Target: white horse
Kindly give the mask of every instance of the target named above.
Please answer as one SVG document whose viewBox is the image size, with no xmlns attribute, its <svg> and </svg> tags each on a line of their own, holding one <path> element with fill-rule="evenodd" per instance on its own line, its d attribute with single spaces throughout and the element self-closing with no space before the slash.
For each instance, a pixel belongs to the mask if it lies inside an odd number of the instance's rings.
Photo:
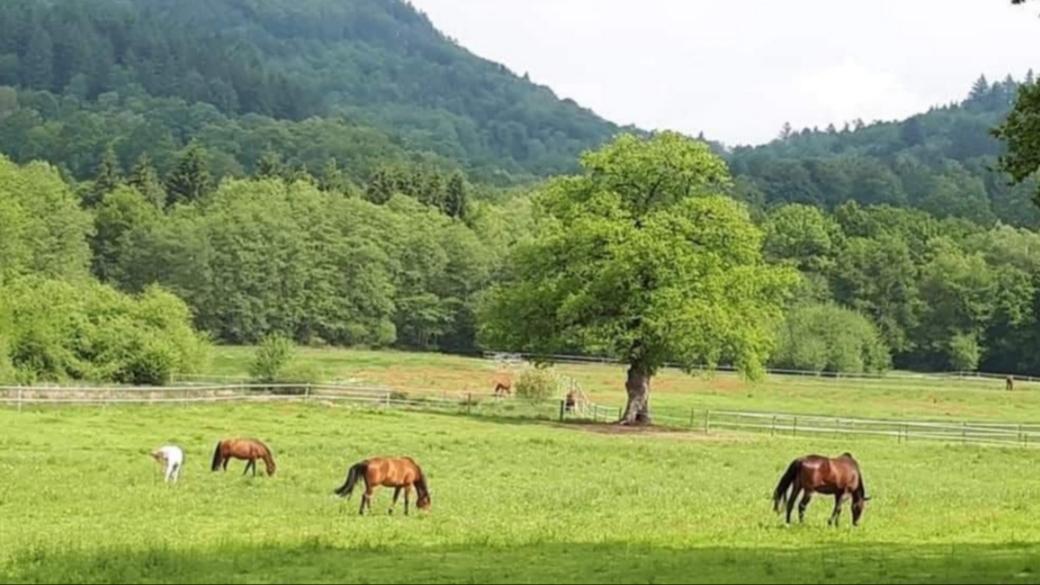
<svg viewBox="0 0 1040 585">
<path fill-rule="evenodd" d="M 164 464 L 165 468 L 164 477 L 166 482 L 176 482 L 184 461 L 184 454 L 182 449 L 176 446 L 168 445 L 160 448 L 152 452 L 151 455 L 157 462 Z"/>
</svg>

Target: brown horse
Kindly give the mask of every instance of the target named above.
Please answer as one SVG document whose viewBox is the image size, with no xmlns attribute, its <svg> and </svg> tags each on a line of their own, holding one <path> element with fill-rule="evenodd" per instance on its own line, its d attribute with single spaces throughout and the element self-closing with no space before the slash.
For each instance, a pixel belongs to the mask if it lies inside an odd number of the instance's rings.
<svg viewBox="0 0 1040 585">
<path fill-rule="evenodd" d="M 853 526 L 857 525 L 864 509 L 865 504 L 870 498 L 865 495 L 865 484 L 857 462 L 852 455 L 847 452 L 836 458 L 811 455 L 793 460 L 782 476 L 774 492 L 774 511 L 780 513 L 780 507 L 786 499 L 786 522 L 790 524 L 792 511 L 799 492 L 805 492 L 798 507 L 800 523 L 804 518 L 804 514 L 813 493 L 831 494 L 835 496 L 835 504 L 833 512 L 828 521 L 829 525 L 837 526 L 842 504 L 845 499 L 851 495 L 852 503 Z"/>
<path fill-rule="evenodd" d="M 218 442 L 213 457 L 211 469 L 215 471 L 222 469 L 226 471 L 229 460 L 235 458 L 249 461 L 244 469 L 243 475 L 251 469 L 254 477 L 256 473 L 256 459 L 263 459 L 268 476 L 274 475 L 276 468 L 270 449 L 263 443 L 256 439 L 229 439 Z"/>
<path fill-rule="evenodd" d="M 377 486 L 395 487 L 392 505 L 388 513 L 393 514 L 393 509 L 402 490 L 404 494 L 405 515 L 408 515 L 410 491 L 414 485 L 417 493 L 416 505 L 422 510 L 429 509 L 431 504 L 430 496 L 423 472 L 416 462 L 408 456 L 401 458 L 373 458 L 362 461 L 352 466 L 348 471 L 345 483 L 333 493 L 342 497 L 349 497 L 359 479 L 365 479 L 365 492 L 362 497 L 359 515 L 364 513 L 366 503 L 370 513 L 372 494 Z"/>
<path fill-rule="evenodd" d="M 504 373 L 498 373 L 493 377 L 492 382 L 494 386 L 494 390 L 493 391 L 496 396 L 503 395 L 510 395 L 513 388 L 513 381 L 511 375 Z"/>
</svg>

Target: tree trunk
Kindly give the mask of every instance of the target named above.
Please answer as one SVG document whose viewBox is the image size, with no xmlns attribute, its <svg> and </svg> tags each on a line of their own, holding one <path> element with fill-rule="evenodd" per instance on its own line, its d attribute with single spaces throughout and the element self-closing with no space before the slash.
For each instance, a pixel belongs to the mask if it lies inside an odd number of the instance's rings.
<svg viewBox="0 0 1040 585">
<path fill-rule="evenodd" d="M 651 421 L 649 403 L 651 375 L 647 368 L 632 364 L 629 368 L 627 375 L 626 388 L 628 400 L 625 412 L 618 424 L 627 425 L 649 425 Z"/>
</svg>

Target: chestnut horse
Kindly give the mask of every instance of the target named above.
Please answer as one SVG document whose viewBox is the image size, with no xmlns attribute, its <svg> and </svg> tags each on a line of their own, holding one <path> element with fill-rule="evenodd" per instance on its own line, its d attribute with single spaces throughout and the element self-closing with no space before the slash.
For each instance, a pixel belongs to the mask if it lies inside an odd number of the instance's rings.
<svg viewBox="0 0 1040 585">
<path fill-rule="evenodd" d="M 798 507 L 799 522 L 803 521 L 805 512 L 813 493 L 831 494 L 835 496 L 835 507 L 828 521 L 829 525 L 837 526 L 842 504 L 847 497 L 852 496 L 852 506 L 853 526 L 857 525 L 864 509 L 865 502 L 870 499 L 865 493 L 865 484 L 857 462 L 849 452 L 835 458 L 811 455 L 793 460 L 782 476 L 774 492 L 774 511 L 780 513 L 780 507 L 786 499 L 786 522 L 790 524 L 792 511 L 799 492 L 805 492 Z"/>
<path fill-rule="evenodd" d="M 422 510 L 429 509 L 431 504 L 430 495 L 423 472 L 416 462 L 411 457 L 393 458 L 378 457 L 362 461 L 349 468 L 345 483 L 333 492 L 341 497 L 349 497 L 360 478 L 365 481 L 365 492 L 362 497 L 359 515 L 363 514 L 367 504 L 370 513 L 372 494 L 377 486 L 395 487 L 392 505 L 388 513 L 392 514 L 400 493 L 404 490 L 404 509 L 407 516 L 409 508 L 409 496 L 413 485 L 417 493 L 416 505 Z"/>
<path fill-rule="evenodd" d="M 268 476 L 274 475 L 276 468 L 270 449 L 263 443 L 256 439 L 228 439 L 218 442 L 214 452 L 211 469 L 216 472 L 222 468 L 226 471 L 229 460 L 235 458 L 249 461 L 244 469 L 243 475 L 251 469 L 254 477 L 256 473 L 256 459 L 263 459 Z"/>
<path fill-rule="evenodd" d="M 494 386 L 493 390 L 494 396 L 506 395 L 510 395 L 513 389 L 513 381 L 511 376 L 506 373 L 498 373 L 493 377 L 492 382 Z"/>
</svg>

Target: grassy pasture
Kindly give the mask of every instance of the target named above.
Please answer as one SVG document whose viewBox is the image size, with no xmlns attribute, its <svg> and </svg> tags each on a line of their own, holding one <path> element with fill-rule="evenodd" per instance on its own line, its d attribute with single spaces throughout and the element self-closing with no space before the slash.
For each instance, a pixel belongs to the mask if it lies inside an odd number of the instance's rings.
<svg viewBox="0 0 1040 585">
<path fill-rule="evenodd" d="M 398 411 L 374 412 L 310 404 L 64 408 L 0 412 L 0 582 L 751 582 L 1040 582 L 1040 506 L 1037 450 L 875 440 L 615 431 L 612 427 L 492 420 Z M 838 530 L 824 524 L 832 503 L 820 497 L 812 504 L 805 525 L 786 528 L 770 510 L 769 494 L 789 459 L 806 452 L 836 453 L 849 449 L 861 460 L 871 500 L 861 527 L 850 529 L 848 510 Z M 430 479 L 434 507 L 429 515 L 356 517 L 358 498 L 345 502 L 331 497 L 350 463 L 373 454 L 409 454 L 419 459 Z M 241 477 L 238 461 L 226 475 L 207 471 L 215 440 L 230 435 L 255 435 L 271 443 L 280 467 L 275 478 Z M 180 485 L 164 486 L 147 450 L 169 440 L 185 446 L 188 460 Z M 391 493 L 379 492 L 373 510 L 386 510 Z M 394 370 L 372 358 L 363 371 Z M 427 378 L 462 374 L 445 366 Z M 717 392 L 712 399 L 745 400 L 740 395 Z M 421 356 L 403 371 L 419 371 Z M 468 371 L 487 373 L 477 361 Z M 756 388 L 759 395 L 785 390 Z M 683 400 L 677 389 L 664 395 Z M 811 409 L 827 408 L 822 398 Z"/>
<path fill-rule="evenodd" d="M 721 372 L 710 377 L 689 375 L 679 371 L 667 369 L 654 379 L 652 401 L 655 412 L 682 417 L 692 409 L 721 409 L 909 419 L 993 420 L 1015 422 L 1040 422 L 1040 384 L 1017 382 L 1015 392 L 1005 392 L 1003 380 L 974 379 L 970 380 L 892 377 L 885 379 L 841 379 L 775 375 L 754 384 L 734 374 Z M 323 379 L 358 380 L 419 393 L 489 393 L 496 364 L 489 360 L 429 353 L 301 348 L 296 356 L 299 363 L 317 371 Z M 614 365 L 591 364 L 555 366 L 559 372 L 578 381 L 594 402 L 620 407 L 624 405 L 624 368 Z M 254 351 L 252 347 L 218 346 L 211 373 L 226 376 L 246 376 Z"/>
</svg>

